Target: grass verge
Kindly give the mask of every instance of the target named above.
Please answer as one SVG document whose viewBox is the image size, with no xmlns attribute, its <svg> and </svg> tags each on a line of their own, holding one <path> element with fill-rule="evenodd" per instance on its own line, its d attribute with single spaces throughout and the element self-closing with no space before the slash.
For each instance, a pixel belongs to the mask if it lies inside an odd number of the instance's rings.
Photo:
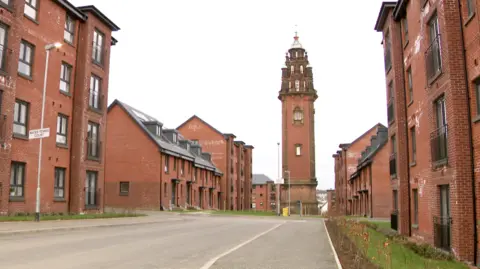
<svg viewBox="0 0 480 269">
<path fill-rule="evenodd" d="M 145 214 L 123 213 L 102 213 L 100 214 L 87 214 L 79 215 L 81 214 L 51 215 L 43 215 L 39 218 L 42 220 L 72 220 L 93 219 L 103 219 L 116 218 L 133 217 L 137 217 L 146 216 Z M 18 215 L 16 216 L 0 216 L 0 222 L 5 222 L 26 221 L 34 221 L 34 215 Z"/>
<path fill-rule="evenodd" d="M 207 211 L 208 213 L 216 215 L 237 215 L 256 216 L 276 216 L 276 214 L 275 212 L 255 211 L 224 211 L 220 210 L 218 211 Z"/>
</svg>

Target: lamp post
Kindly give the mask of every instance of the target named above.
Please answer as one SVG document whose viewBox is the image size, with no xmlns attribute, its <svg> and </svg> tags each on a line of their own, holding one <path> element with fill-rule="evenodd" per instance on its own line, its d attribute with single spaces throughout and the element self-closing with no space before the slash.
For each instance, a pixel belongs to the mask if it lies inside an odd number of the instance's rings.
<svg viewBox="0 0 480 269">
<path fill-rule="evenodd" d="M 44 123 L 44 118 L 45 106 L 47 79 L 48 69 L 49 55 L 51 50 L 55 48 L 59 48 L 63 45 L 58 42 L 54 43 L 45 45 L 46 55 L 46 61 L 45 66 L 44 81 L 42 97 L 41 121 L 40 125 L 40 129 L 43 129 Z M 36 202 L 35 221 L 40 221 L 40 204 L 41 182 L 41 172 L 42 150 L 43 138 L 40 138 L 39 147 L 38 167 L 37 174 L 37 181 L 36 198 Z"/>
<path fill-rule="evenodd" d="M 277 142 L 278 160 L 278 165 L 277 170 L 278 174 L 277 181 L 277 194 L 276 192 L 277 200 L 277 215 L 280 216 L 280 180 L 280 144 L 281 143 Z"/>
<path fill-rule="evenodd" d="M 290 171 L 288 170 L 286 170 L 285 173 L 288 174 L 288 213 L 290 217 L 290 212 L 291 208 L 290 210 L 291 205 L 290 186 L 291 186 L 290 183 Z"/>
</svg>

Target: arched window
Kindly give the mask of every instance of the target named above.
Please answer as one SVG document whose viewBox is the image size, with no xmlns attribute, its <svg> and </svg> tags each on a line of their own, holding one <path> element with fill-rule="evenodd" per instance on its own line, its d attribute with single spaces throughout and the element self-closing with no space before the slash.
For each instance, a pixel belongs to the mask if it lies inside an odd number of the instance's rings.
<svg viewBox="0 0 480 269">
<path fill-rule="evenodd" d="M 295 57 L 298 58 L 298 51 L 295 52 Z"/>
<path fill-rule="evenodd" d="M 298 107 L 297 106 L 294 110 L 294 114 L 293 117 L 294 123 L 303 123 L 303 111 Z"/>
<path fill-rule="evenodd" d="M 300 71 L 303 75 L 303 66 L 301 64 L 300 69 Z"/>
<path fill-rule="evenodd" d="M 298 92 L 300 89 L 300 84 L 299 80 L 296 80 L 295 83 L 295 90 Z"/>
</svg>

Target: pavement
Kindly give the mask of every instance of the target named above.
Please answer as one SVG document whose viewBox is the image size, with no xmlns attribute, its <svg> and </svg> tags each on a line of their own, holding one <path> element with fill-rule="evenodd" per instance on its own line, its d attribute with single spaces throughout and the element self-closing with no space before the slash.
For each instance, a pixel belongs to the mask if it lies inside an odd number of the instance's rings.
<svg viewBox="0 0 480 269">
<path fill-rule="evenodd" d="M 0 268 L 19 269 L 43 268 L 48 269 L 65 268 L 78 269 L 82 268 L 149 269 L 206 269 L 235 268 L 262 269 L 304 269 L 332 269 L 337 268 L 334 255 L 321 219 L 298 220 L 285 218 L 224 217 L 170 214 L 155 214 L 146 217 L 100 220 L 48 221 L 37 223 L 0 223 L 0 261 Z M 36 233 L 26 232 L 37 228 Z"/>
</svg>

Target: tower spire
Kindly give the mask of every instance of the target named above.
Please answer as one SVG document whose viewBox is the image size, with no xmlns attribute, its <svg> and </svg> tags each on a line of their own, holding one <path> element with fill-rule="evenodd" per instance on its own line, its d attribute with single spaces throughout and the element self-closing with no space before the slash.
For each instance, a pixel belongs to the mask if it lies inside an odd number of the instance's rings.
<svg viewBox="0 0 480 269">
<path fill-rule="evenodd" d="M 298 36 L 297 25 L 295 25 L 295 32 L 294 41 L 291 47 L 292 48 L 303 48 L 301 44 L 298 39 L 300 38 Z"/>
</svg>

